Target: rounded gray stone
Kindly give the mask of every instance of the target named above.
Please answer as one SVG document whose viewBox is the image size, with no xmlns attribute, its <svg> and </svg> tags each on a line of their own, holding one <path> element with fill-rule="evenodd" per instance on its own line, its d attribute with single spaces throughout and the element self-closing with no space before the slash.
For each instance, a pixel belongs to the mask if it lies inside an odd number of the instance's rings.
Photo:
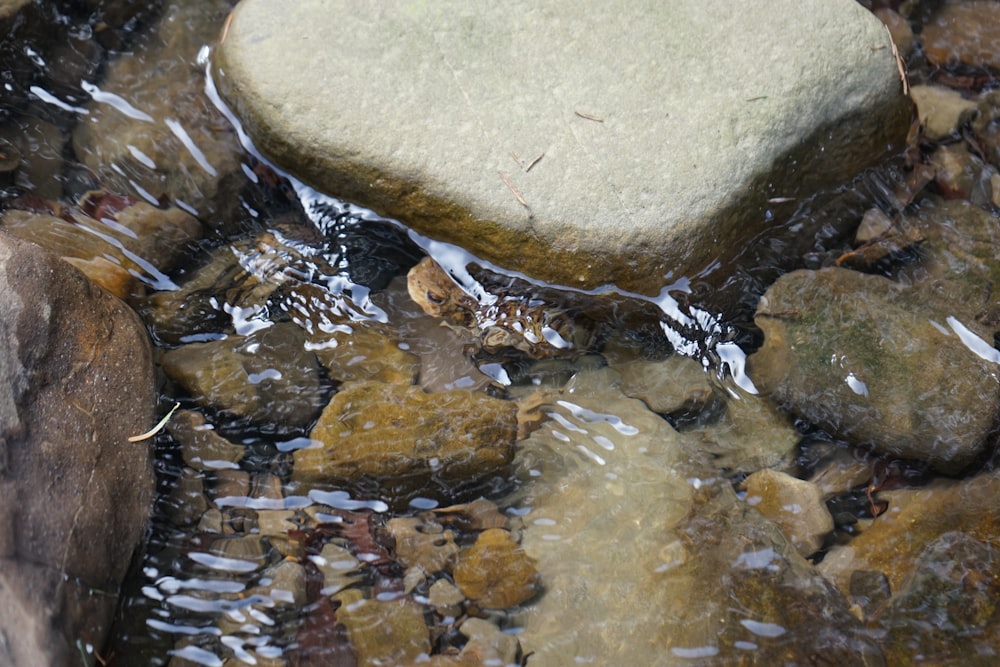
<svg viewBox="0 0 1000 667">
<path fill-rule="evenodd" d="M 213 77 L 263 155 L 315 188 L 397 219 L 430 238 L 455 243 L 498 265 L 548 281 L 582 288 L 608 283 L 651 294 L 680 274 L 693 275 L 767 227 L 768 198 L 799 197 L 850 177 L 902 144 L 911 118 L 885 28 L 853 0 L 779 0 L 761 5 L 707 0 L 644 1 L 620 4 L 514 0 L 506 3 L 348 1 L 344 0 L 242 0 L 213 56 Z"/>
</svg>

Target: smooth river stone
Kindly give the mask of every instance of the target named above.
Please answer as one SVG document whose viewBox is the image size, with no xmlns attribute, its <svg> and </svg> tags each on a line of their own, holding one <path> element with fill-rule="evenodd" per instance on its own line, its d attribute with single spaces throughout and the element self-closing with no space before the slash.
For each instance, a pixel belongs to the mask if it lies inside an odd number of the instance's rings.
<svg viewBox="0 0 1000 667">
<path fill-rule="evenodd" d="M 801 197 L 848 178 L 903 145 L 911 114 L 884 26 L 854 0 L 788 0 L 751 4 L 695 0 L 581 6 L 573 1 L 477 3 L 455 0 L 427 3 L 328 0 L 245 0 L 238 5 L 213 57 L 213 76 L 219 90 L 264 156 L 315 188 L 398 219 L 422 234 L 458 245 L 495 264 L 551 282 L 582 288 L 608 284 L 652 294 L 681 275 L 690 275 L 731 254 L 770 224 L 771 198 Z"/>
</svg>

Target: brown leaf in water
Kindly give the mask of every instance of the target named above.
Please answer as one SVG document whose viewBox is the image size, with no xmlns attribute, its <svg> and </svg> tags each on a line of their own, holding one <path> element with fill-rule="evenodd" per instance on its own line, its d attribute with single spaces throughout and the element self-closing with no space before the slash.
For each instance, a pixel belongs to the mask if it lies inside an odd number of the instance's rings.
<svg viewBox="0 0 1000 667">
<path fill-rule="evenodd" d="M 536 391 L 517 401 L 517 432 L 516 439 L 520 441 L 526 438 L 547 420 L 547 415 L 541 411 L 540 407 L 551 402 L 551 396 L 548 392 Z"/>
</svg>

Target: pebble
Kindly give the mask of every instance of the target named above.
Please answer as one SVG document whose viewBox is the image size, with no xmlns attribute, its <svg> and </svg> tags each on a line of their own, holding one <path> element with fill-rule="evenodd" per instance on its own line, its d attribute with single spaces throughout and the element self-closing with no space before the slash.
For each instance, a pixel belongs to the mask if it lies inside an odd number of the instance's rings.
<svg viewBox="0 0 1000 667">
<path fill-rule="evenodd" d="M 533 559 L 525 553 L 522 547 L 514 541 L 508 531 L 500 529 L 491 529 L 481 533 L 474 544 L 460 554 L 458 562 L 454 569 L 455 583 L 465 596 L 486 608 L 504 609 L 516 606 L 535 596 L 538 591 L 538 573 Z"/>
</svg>

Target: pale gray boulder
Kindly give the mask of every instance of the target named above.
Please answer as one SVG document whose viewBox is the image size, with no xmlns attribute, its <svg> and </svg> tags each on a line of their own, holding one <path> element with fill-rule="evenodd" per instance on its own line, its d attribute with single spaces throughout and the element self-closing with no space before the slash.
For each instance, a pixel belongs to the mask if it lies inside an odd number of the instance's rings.
<svg viewBox="0 0 1000 667">
<path fill-rule="evenodd" d="M 691 275 L 735 251 L 769 224 L 768 199 L 803 197 L 826 185 L 841 182 L 903 145 L 911 114 L 884 25 L 853 0 L 786 0 L 752 6 L 713 0 L 587 4 L 565 0 L 547 2 L 467 3 L 460 0 L 426 3 L 325 0 L 245 0 L 238 5 L 213 57 L 215 82 L 263 155 L 317 189 L 398 219 L 424 235 L 459 245 L 501 266 L 558 284 L 585 288 L 614 282 L 621 288 L 654 294 L 679 275 Z"/>
</svg>

